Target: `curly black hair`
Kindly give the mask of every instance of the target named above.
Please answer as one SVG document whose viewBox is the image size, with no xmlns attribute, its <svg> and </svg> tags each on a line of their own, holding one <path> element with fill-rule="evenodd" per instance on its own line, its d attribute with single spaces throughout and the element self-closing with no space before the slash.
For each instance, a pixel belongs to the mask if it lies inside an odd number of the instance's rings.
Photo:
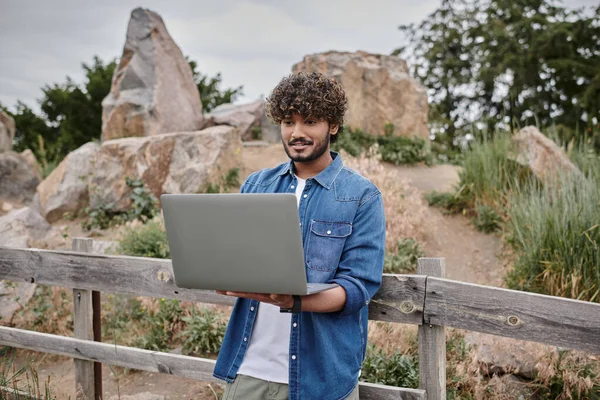
<svg viewBox="0 0 600 400">
<path fill-rule="evenodd" d="M 330 142 L 334 143 L 343 130 L 344 116 L 347 109 L 347 98 L 340 83 L 318 72 L 306 73 L 302 72 L 297 74 L 292 74 L 283 78 L 266 99 L 266 114 L 274 123 L 278 124 L 295 113 L 305 117 L 311 117 L 325 120 L 330 124 L 335 124 L 339 125 L 338 134 L 330 136 Z"/>
</svg>

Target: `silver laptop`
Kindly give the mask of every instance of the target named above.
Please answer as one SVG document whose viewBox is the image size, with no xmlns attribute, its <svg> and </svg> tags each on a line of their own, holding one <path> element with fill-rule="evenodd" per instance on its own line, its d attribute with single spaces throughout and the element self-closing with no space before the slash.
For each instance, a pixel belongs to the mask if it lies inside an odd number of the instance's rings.
<svg viewBox="0 0 600 400">
<path fill-rule="evenodd" d="M 259 293 L 307 295 L 334 288 L 336 284 L 307 284 L 296 196 L 292 194 L 162 194 L 161 199 L 176 286 L 184 288 L 250 292 Z"/>
</svg>

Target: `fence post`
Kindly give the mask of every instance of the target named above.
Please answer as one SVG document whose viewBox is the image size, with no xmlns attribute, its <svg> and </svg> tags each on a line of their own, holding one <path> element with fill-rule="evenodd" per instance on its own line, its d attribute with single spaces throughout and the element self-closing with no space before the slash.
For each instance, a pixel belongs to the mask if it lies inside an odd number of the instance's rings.
<svg viewBox="0 0 600 400">
<path fill-rule="evenodd" d="M 425 318 L 424 323 L 418 327 L 419 363 L 420 389 L 424 389 L 428 400 L 446 400 L 446 336 L 444 327 L 429 324 L 426 316 Z M 418 262 L 417 274 L 439 277 L 445 277 L 445 258 L 420 258 Z M 424 315 L 427 316 L 427 297 L 428 293 L 426 282 Z"/>
<path fill-rule="evenodd" d="M 75 338 L 89 340 L 93 340 L 93 325 L 92 290 L 73 289 L 74 305 L 74 334 Z M 75 374 L 76 396 L 76 400 L 95 400 L 94 379 L 94 362 L 90 361 L 74 359 L 75 367 Z M 93 239 L 83 238 L 73 238 L 72 247 L 73 251 L 92 253 Z"/>
</svg>

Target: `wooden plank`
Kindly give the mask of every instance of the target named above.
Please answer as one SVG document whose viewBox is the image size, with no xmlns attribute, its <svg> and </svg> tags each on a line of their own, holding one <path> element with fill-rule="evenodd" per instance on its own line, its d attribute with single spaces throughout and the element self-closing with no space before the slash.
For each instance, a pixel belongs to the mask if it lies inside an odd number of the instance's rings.
<svg viewBox="0 0 600 400">
<path fill-rule="evenodd" d="M 198 380 L 224 382 L 213 377 L 212 374 L 215 364 L 214 360 L 164 353 L 78 339 L 0 326 L 0 344 L 18 348 L 95 361 L 127 368 L 164 373 Z M 361 382 L 359 386 L 360 398 L 368 400 L 373 399 L 395 400 L 399 399 L 414 400 L 426 399 L 424 390 L 408 389 L 365 383 Z"/>
<path fill-rule="evenodd" d="M 234 305 L 234 299 L 228 296 L 217 295 L 214 291 L 185 289 L 176 287 L 174 282 L 171 261 L 167 260 L 137 257 L 84 254 L 72 252 L 34 249 L 14 249 L 0 246 L 0 279 L 31 282 L 42 284 L 74 288 L 97 290 L 104 292 L 123 293 L 140 296 L 158 297 L 189 301 L 228 305 Z M 406 278 L 385 274 L 381 288 L 371 303 L 370 319 L 382 321 L 420 324 L 422 320 L 422 305 L 424 301 L 425 278 L 411 275 Z"/>
<path fill-rule="evenodd" d="M 359 384 L 359 394 L 360 400 L 425 400 L 427 399 L 425 391 L 420 389 L 414 389 L 394 387 L 361 382 Z"/>
<path fill-rule="evenodd" d="M 446 338 L 444 326 L 435 325 L 428 321 L 424 321 L 427 323 L 418 327 L 419 361 L 419 371 L 420 381 L 419 388 L 426 390 L 428 400 L 446 400 Z M 417 272 L 422 275 L 427 275 L 426 284 L 426 292 L 424 309 L 424 313 L 428 313 L 427 289 L 431 276 L 445 277 L 445 259 L 441 258 L 420 258 L 418 261 L 418 268 Z"/>
<path fill-rule="evenodd" d="M 35 282 L 48 285 L 95 290 L 103 292 L 122 293 L 141 296 L 164 298 L 228 305 L 234 305 L 234 299 L 228 296 L 217 295 L 214 291 L 185 289 L 177 287 L 174 282 L 171 261 L 149 258 L 122 256 L 115 256 L 35 249 L 19 249 L 0 246 L 0 279 L 18 281 Z"/>
<path fill-rule="evenodd" d="M 423 320 L 423 309 L 425 297 L 425 277 L 417 275 L 400 275 L 384 274 L 381 287 L 371 301 L 369 307 L 369 319 L 411 324 L 421 325 Z"/>
<path fill-rule="evenodd" d="M 578 349 L 600 355 L 600 304 L 561 298 L 506 289 L 489 287 L 437 278 L 428 278 L 425 311 L 425 322 L 438 325 L 442 325 L 519 339 L 538 342 L 568 348 Z"/>
<path fill-rule="evenodd" d="M 212 377 L 215 361 L 206 359 L 133 348 L 111 344 L 84 340 L 0 326 L 0 344 L 19 348 L 77 358 L 83 360 L 96 361 L 116 366 L 153 372 L 158 372 L 205 381 L 217 381 Z"/>
<path fill-rule="evenodd" d="M 74 325 L 74 335 L 76 339 L 93 340 L 93 329 L 92 322 L 93 318 L 92 301 L 92 291 L 83 289 L 73 289 L 74 311 L 73 319 Z M 75 388 L 77 400 L 90 400 L 95 399 L 94 374 L 94 362 L 79 359 L 75 359 Z M 72 244 L 73 251 L 87 253 L 92 251 L 93 239 L 83 238 L 74 238 Z"/>
</svg>

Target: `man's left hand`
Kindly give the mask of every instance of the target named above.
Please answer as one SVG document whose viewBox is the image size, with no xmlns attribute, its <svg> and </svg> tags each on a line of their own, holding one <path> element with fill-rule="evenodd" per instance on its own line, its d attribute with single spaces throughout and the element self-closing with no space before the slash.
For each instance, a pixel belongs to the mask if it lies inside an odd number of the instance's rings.
<svg viewBox="0 0 600 400">
<path fill-rule="evenodd" d="M 271 304 L 277 306 L 281 308 L 292 308 L 294 303 L 292 295 L 273 294 L 255 293 L 242 292 L 222 291 L 216 291 L 218 294 L 236 297 L 246 298 L 256 300 L 262 302 Z"/>
</svg>

